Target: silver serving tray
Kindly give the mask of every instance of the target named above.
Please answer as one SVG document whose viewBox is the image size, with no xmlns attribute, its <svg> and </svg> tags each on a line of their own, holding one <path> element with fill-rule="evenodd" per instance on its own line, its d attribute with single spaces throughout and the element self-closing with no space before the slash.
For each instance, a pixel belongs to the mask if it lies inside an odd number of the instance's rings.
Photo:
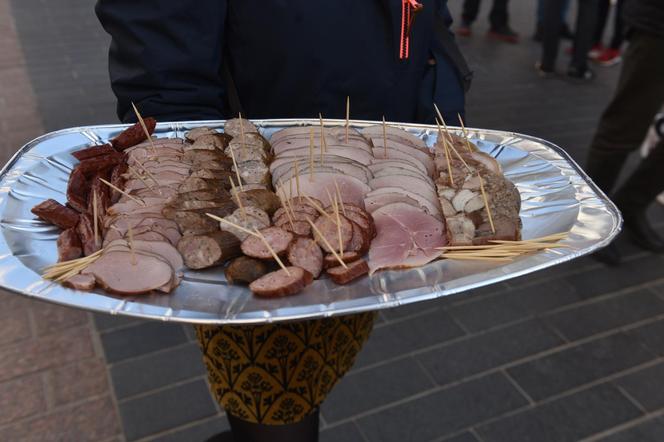
<svg viewBox="0 0 664 442">
<path fill-rule="evenodd" d="M 592 252 L 608 244 L 619 231 L 622 221 L 618 210 L 562 149 L 546 141 L 521 134 L 500 131 L 469 129 L 470 136 L 480 149 L 494 156 L 501 164 L 507 177 L 518 186 L 522 200 L 523 239 L 568 231 L 570 236 L 563 242 L 572 247 L 544 251 L 503 264 L 465 261 L 440 260 L 418 269 L 379 272 L 347 286 L 339 286 L 324 278 L 315 282 L 299 295 L 277 299 L 255 298 L 246 287 L 227 284 L 221 267 L 200 271 L 187 271 L 181 285 L 170 295 L 155 294 L 130 297 L 119 297 L 101 292 L 79 292 L 40 278 L 40 270 L 57 260 L 56 241 L 59 230 L 34 218 L 29 209 L 48 197 L 64 202 L 68 175 L 76 161 L 69 153 L 90 144 L 105 142 L 124 129 L 126 125 L 104 125 L 65 129 L 44 135 L 24 145 L 0 172 L 0 286 L 17 294 L 68 306 L 99 312 L 190 323 L 249 324 L 316 318 L 381 309 L 427 300 L 484 286 L 547 268 Z M 186 131 L 199 126 L 223 127 L 224 121 L 158 123 L 155 137 L 182 137 Z M 318 124 L 317 120 L 255 120 L 261 132 L 268 138 L 279 129 L 297 125 Z M 430 147 L 438 135 L 435 126 L 391 123 L 422 137 Z M 353 121 L 352 126 L 360 128 L 376 122 Z M 327 120 L 325 125 L 342 125 L 343 120 Z"/>
</svg>

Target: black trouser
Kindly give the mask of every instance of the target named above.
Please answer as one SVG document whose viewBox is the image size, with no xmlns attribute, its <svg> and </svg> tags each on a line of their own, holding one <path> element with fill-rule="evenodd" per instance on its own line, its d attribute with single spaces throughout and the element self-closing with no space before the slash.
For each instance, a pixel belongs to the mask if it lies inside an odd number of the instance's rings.
<svg viewBox="0 0 664 442">
<path fill-rule="evenodd" d="M 587 164 L 587 172 L 604 192 L 611 193 L 627 156 L 639 148 L 655 115 L 664 103 L 664 42 L 664 38 L 640 32 L 634 32 L 625 53 L 623 65 L 615 94 L 602 116 L 592 143 Z M 644 210 L 664 188 L 664 141 L 660 141 L 647 157 L 642 160 L 638 168 L 614 194 L 614 199 L 626 216 Z"/>
<path fill-rule="evenodd" d="M 507 6 L 508 0 L 494 0 L 493 3 L 489 18 L 490 24 L 492 29 L 497 29 L 507 26 L 508 18 Z M 465 0 L 463 5 L 462 20 L 464 23 L 469 25 L 473 23 L 478 16 L 480 0 Z"/>
<path fill-rule="evenodd" d="M 614 29 L 609 47 L 612 49 L 620 49 L 621 46 L 624 40 L 624 33 L 622 17 L 622 11 L 624 3 L 624 0 L 617 0 L 616 9 L 614 13 Z M 594 40 L 593 43 L 598 44 L 602 43 L 603 36 L 607 21 L 610 8 L 610 0 L 600 0 L 598 6 L 597 24 L 595 30 Z"/>
<path fill-rule="evenodd" d="M 571 65 L 580 70 L 585 70 L 587 67 L 587 55 L 592 45 L 592 42 L 597 12 L 597 0 L 578 0 L 578 4 L 577 19 L 575 29 L 574 45 Z M 565 0 L 545 0 L 544 9 L 543 34 L 543 40 L 542 44 L 543 48 L 541 64 L 544 70 L 551 71 L 555 69 L 555 61 L 557 57 L 560 37 L 560 31 L 562 23 L 561 13 Z"/>
</svg>

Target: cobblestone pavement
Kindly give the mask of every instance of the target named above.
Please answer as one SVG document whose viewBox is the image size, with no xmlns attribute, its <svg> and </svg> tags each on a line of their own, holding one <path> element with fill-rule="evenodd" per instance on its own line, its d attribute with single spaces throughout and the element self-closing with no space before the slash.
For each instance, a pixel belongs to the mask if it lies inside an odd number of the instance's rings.
<svg viewBox="0 0 664 442">
<path fill-rule="evenodd" d="M 622 267 L 609 269 L 587 258 L 478 291 L 381 312 L 376 328 L 352 372 L 342 380 L 323 407 L 322 441 L 576 441 L 664 441 L 664 265 L 664 257 L 643 252 L 621 238 L 618 245 L 628 258 Z M 85 313 L 30 301 L 9 294 L 0 294 L 0 440 L 198 441 L 227 427 L 225 417 L 209 394 L 191 327 Z M 115 122 L 114 101 L 108 86 L 105 57 L 108 41 L 95 19 L 91 0 L 0 0 L 0 155 L 5 162 L 20 145 L 42 132 L 78 125 Z M 608 102 L 619 68 L 602 69 L 595 84 L 583 86 L 536 78 L 533 68 L 539 47 L 528 39 L 533 27 L 533 1 L 512 0 L 512 24 L 525 37 L 520 45 L 499 44 L 485 39 L 487 10 L 483 10 L 472 38 L 460 42 L 477 76 L 468 100 L 468 119 L 471 126 L 510 130 L 546 138 L 563 147 L 581 162 L 602 108 Z M 653 207 L 651 216 L 664 232 L 664 207 Z M 450 1 L 456 15 L 460 0 Z M 564 69 L 565 55 L 560 54 L 560 70 Z"/>
</svg>

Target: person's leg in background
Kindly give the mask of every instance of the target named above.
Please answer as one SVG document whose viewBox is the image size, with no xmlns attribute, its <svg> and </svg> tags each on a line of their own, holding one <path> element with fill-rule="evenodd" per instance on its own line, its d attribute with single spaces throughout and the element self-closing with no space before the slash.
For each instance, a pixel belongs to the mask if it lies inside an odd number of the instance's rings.
<svg viewBox="0 0 664 442">
<path fill-rule="evenodd" d="M 613 98 L 603 113 L 589 151 L 585 171 L 603 191 L 610 195 L 616 183 L 628 155 L 640 146 L 654 117 L 664 102 L 664 57 L 664 39 L 635 31 L 626 50 L 619 80 Z M 663 241 L 650 227 L 645 216 L 645 210 L 657 193 L 664 190 L 664 174 L 662 170 L 662 142 L 649 154 L 623 186 L 615 192 L 615 201 L 622 210 L 625 221 L 625 229 L 638 244 L 647 249 L 663 251 Z M 613 245 L 595 255 L 598 259 L 611 264 L 618 264 L 621 258 Z"/>
<path fill-rule="evenodd" d="M 488 35 L 492 38 L 511 43 L 518 43 L 518 34 L 510 28 L 508 21 L 509 21 L 508 6 L 508 0 L 494 0 L 492 6 L 489 18 L 490 28 Z"/>
<path fill-rule="evenodd" d="M 572 59 L 567 73 L 568 77 L 577 80 L 591 80 L 595 77 L 593 73 L 588 67 L 588 63 L 587 58 L 593 42 L 594 32 L 596 21 L 598 4 L 598 0 L 578 0 L 578 7 L 575 38 L 574 41 Z"/>
<path fill-rule="evenodd" d="M 477 17 L 479 10 L 480 0 L 464 0 L 461 18 L 461 24 L 457 30 L 457 34 L 461 36 L 470 36 L 472 33 L 471 26 Z"/>
<path fill-rule="evenodd" d="M 589 55 L 590 59 L 594 59 L 604 50 L 603 39 L 604 33 L 610 8 L 610 0 L 599 0 L 597 10 L 596 24 L 593 39 L 593 45 Z"/>
<path fill-rule="evenodd" d="M 551 75 L 555 72 L 555 64 L 558 53 L 560 37 L 561 15 L 565 0 L 543 0 L 543 23 L 542 28 L 543 32 L 542 49 L 542 56 L 540 61 L 537 66 L 539 73 L 544 76 Z"/>
<path fill-rule="evenodd" d="M 536 10 L 536 29 L 533 38 L 534 41 L 541 42 L 543 38 L 544 4 L 545 0 L 538 0 Z M 561 13 L 561 25 L 560 38 L 572 40 L 574 35 L 567 23 L 567 16 L 569 12 L 570 4 L 570 0 L 565 0 Z"/>
<path fill-rule="evenodd" d="M 313 442 L 318 440 L 319 407 L 333 387 L 352 366 L 358 353 L 372 330 L 375 312 L 321 319 L 261 325 L 234 326 L 196 325 L 197 335 L 212 392 L 227 414 L 233 434 L 223 433 L 208 440 L 216 442 Z"/>
<path fill-rule="evenodd" d="M 601 54 L 598 55 L 596 61 L 602 66 L 607 66 L 605 67 L 616 65 L 622 61 L 621 54 L 621 47 L 624 41 L 624 30 L 622 17 L 622 13 L 624 2 L 624 0 L 617 0 L 616 6 L 614 12 L 614 27 L 611 40 L 609 46 L 604 49 Z"/>
</svg>

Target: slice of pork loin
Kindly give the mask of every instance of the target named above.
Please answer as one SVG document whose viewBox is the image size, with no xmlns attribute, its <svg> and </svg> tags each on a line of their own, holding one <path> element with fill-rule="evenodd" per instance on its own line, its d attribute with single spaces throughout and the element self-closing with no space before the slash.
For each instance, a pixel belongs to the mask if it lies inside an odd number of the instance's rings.
<svg viewBox="0 0 664 442">
<path fill-rule="evenodd" d="M 319 172 L 342 173 L 352 176 L 366 183 L 374 177 L 367 167 L 355 162 L 325 162 L 323 166 L 314 161 L 314 167 L 311 169 L 309 162 L 303 163 L 299 161 L 298 164 L 299 176 L 302 178 L 308 177 L 310 168 L 313 172 Z M 280 182 L 295 176 L 295 170 L 294 163 L 284 164 L 275 169 L 273 176 L 274 182 Z"/>
<path fill-rule="evenodd" d="M 411 162 L 412 163 L 421 165 L 425 168 L 427 176 L 434 176 L 436 170 L 433 158 L 426 157 L 426 159 L 419 158 L 401 150 L 393 149 L 373 148 L 373 154 L 376 159 L 391 159 L 395 158 Z"/>
<path fill-rule="evenodd" d="M 122 295 L 136 295 L 150 292 L 170 285 L 174 277 L 173 269 L 167 261 L 154 255 L 147 255 L 122 251 L 112 251 L 104 254 L 81 272 L 84 274 L 90 274 L 94 276 L 97 284 L 109 292 Z"/>
<path fill-rule="evenodd" d="M 331 204 L 330 195 L 336 195 L 335 180 L 339 188 L 344 202 L 351 203 L 363 208 L 365 195 L 372 190 L 368 185 L 354 177 L 340 173 L 320 172 L 312 173 L 313 181 L 309 181 L 309 175 L 307 175 L 305 186 L 301 181 L 305 179 L 301 177 L 300 188 L 301 194 L 318 199 L 326 206 Z M 287 196 L 291 188 L 296 189 L 295 177 L 283 182 L 277 189 L 277 194 L 283 191 Z"/>
<path fill-rule="evenodd" d="M 343 157 L 359 162 L 361 164 L 370 165 L 374 157 L 371 153 L 350 147 L 334 145 L 332 146 L 327 146 L 325 153 Z M 276 158 L 295 157 L 304 157 L 308 158 L 310 153 L 309 148 L 299 148 L 286 151 Z"/>
<path fill-rule="evenodd" d="M 376 178 L 373 179 L 369 184 L 373 190 L 384 188 L 401 188 L 420 195 L 427 199 L 435 208 L 438 204 L 438 197 L 434 186 L 432 186 L 424 180 L 408 175 L 396 175 L 391 177 L 387 176 Z"/>
<path fill-rule="evenodd" d="M 166 260 L 176 272 L 180 271 L 185 266 L 181 255 L 175 247 L 169 243 L 164 241 L 146 241 L 134 239 L 132 243 L 134 250 L 141 251 L 160 256 Z M 106 251 L 120 250 L 127 251 L 131 249 L 129 241 L 125 240 L 116 240 L 106 245 Z"/>
<path fill-rule="evenodd" d="M 383 130 L 385 130 L 386 135 L 391 139 L 403 140 L 409 144 L 422 150 L 428 150 L 425 142 L 421 139 L 408 131 L 389 125 L 372 125 L 374 126 L 369 126 L 360 130 L 361 134 L 368 138 L 377 137 L 383 137 Z"/>
</svg>

